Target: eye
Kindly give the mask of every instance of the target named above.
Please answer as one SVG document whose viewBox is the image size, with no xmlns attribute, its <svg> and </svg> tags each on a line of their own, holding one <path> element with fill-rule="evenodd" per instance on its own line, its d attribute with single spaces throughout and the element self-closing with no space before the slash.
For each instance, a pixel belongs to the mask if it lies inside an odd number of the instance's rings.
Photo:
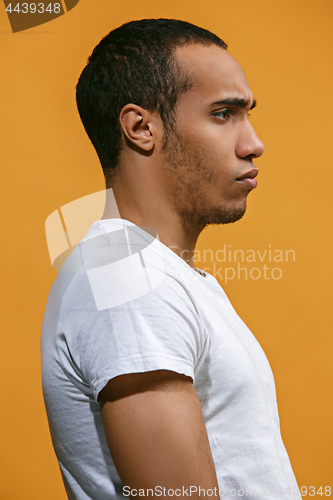
<svg viewBox="0 0 333 500">
<path fill-rule="evenodd" d="M 229 109 L 226 109 L 213 113 L 213 116 L 217 116 L 219 118 L 223 120 L 226 120 L 232 116 L 232 111 Z"/>
</svg>

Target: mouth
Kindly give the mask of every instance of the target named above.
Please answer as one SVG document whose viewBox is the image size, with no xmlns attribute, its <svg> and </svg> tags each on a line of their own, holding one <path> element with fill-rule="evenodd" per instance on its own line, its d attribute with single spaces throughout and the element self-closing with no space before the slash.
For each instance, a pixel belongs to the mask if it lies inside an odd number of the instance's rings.
<svg viewBox="0 0 333 500">
<path fill-rule="evenodd" d="M 236 179 L 237 182 L 241 184 L 246 188 L 252 190 L 250 189 L 254 189 L 257 185 L 257 181 L 255 178 L 258 174 L 258 168 L 254 168 L 244 174 L 240 177 Z"/>
</svg>

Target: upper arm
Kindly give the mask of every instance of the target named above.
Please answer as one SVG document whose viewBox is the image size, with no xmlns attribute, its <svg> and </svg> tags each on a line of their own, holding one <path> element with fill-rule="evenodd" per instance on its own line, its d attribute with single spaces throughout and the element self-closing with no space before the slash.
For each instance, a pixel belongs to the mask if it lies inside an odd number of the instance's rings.
<svg viewBox="0 0 333 500">
<path fill-rule="evenodd" d="M 198 398 L 190 378 L 168 370 L 159 370 L 150 372 L 122 375 L 111 380 L 99 394 L 99 398 L 106 437 L 112 458 L 124 486 L 137 489 L 153 488 L 159 486 L 174 489 L 180 489 L 193 487 L 191 496 L 196 498 L 194 487 L 214 490 L 213 498 L 218 497 L 218 487 L 214 465 L 202 412 Z"/>
</svg>

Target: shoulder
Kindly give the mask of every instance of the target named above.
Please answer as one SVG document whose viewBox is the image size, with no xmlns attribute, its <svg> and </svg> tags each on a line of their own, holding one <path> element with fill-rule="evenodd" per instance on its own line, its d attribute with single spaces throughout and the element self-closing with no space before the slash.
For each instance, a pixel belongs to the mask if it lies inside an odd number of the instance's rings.
<svg viewBox="0 0 333 500">
<path fill-rule="evenodd" d="M 61 288 L 63 295 L 63 305 L 66 309 L 68 305 L 81 308 L 85 302 L 88 307 L 92 299 L 98 311 L 126 304 L 145 296 L 149 293 L 149 300 L 170 299 L 179 296 L 180 300 L 191 301 L 190 284 L 186 279 L 186 273 L 182 267 L 187 265 L 168 248 L 152 235 L 135 225 L 110 227 L 99 221 L 100 225 L 99 230 L 91 232 L 81 241 L 61 268 L 58 279 L 67 285 Z"/>
</svg>

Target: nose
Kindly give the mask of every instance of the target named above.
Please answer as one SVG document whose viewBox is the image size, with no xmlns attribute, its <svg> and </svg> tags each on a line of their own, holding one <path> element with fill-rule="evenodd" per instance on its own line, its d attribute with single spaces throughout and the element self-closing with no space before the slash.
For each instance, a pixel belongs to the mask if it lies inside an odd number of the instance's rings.
<svg viewBox="0 0 333 500">
<path fill-rule="evenodd" d="M 255 158 L 259 158 L 264 152 L 265 148 L 263 142 L 259 138 L 250 122 L 247 122 L 245 129 L 243 129 L 236 147 L 236 153 L 239 158 L 244 158 L 248 157 Z"/>
</svg>

